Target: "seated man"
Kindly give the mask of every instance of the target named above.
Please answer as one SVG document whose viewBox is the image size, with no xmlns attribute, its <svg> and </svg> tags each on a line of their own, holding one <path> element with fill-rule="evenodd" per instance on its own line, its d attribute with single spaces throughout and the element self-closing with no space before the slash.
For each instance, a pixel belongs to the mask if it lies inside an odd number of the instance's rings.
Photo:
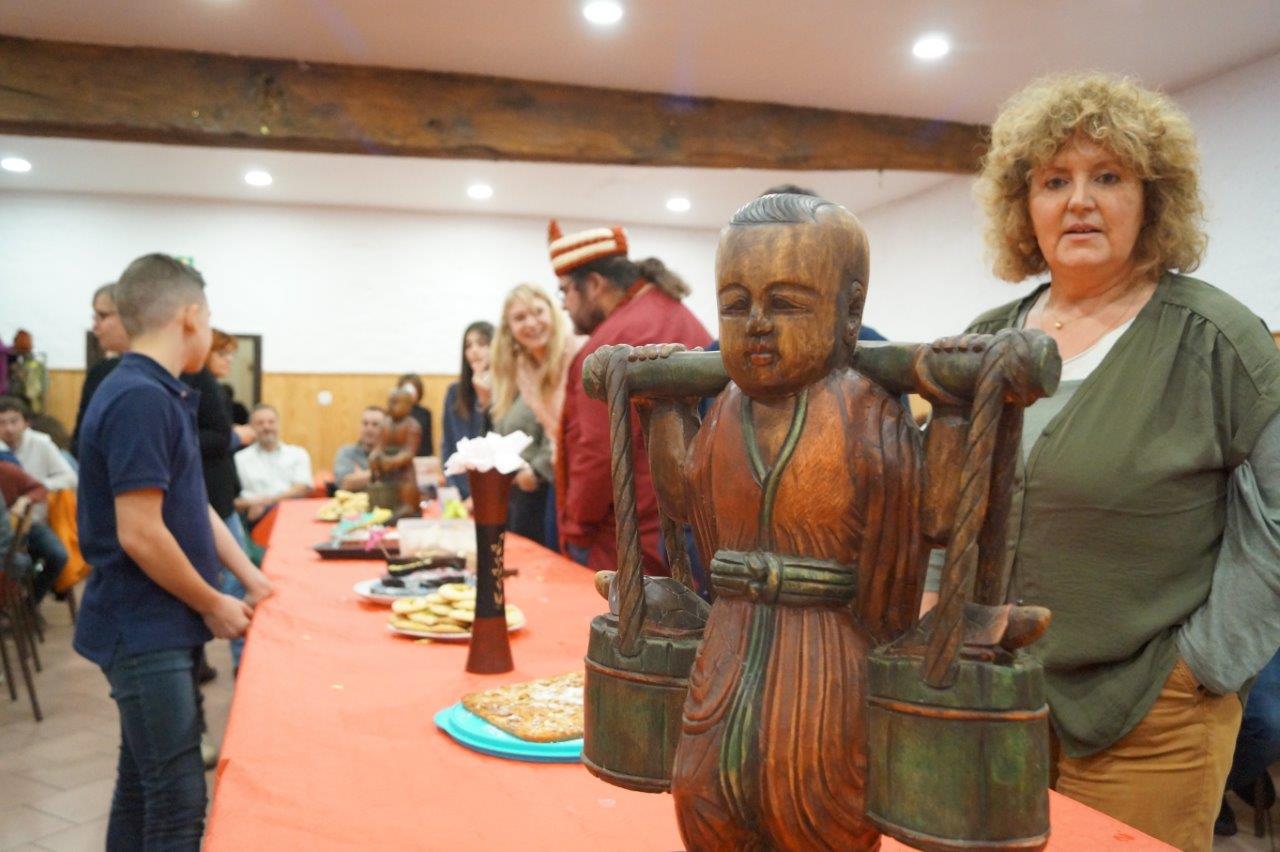
<svg viewBox="0 0 1280 852">
<path fill-rule="evenodd" d="M 14 397 L 0 397 L 0 442 L 17 457 L 23 470 L 48 491 L 77 488 L 78 477 L 49 436 L 30 428 L 31 412 L 24 402 Z M 66 564 L 68 556 L 65 546 L 47 523 L 47 504 L 42 500 L 35 505 L 27 546 L 29 555 L 41 565 L 33 584 L 37 604 L 49 592 Z"/>
<path fill-rule="evenodd" d="M 376 406 L 368 406 L 362 414 L 358 439 L 355 443 L 342 446 L 335 456 L 333 471 L 338 488 L 350 491 L 362 491 L 368 488 L 371 478 L 369 456 L 379 442 L 385 422 L 384 410 Z"/>
<path fill-rule="evenodd" d="M 303 447 L 281 443 L 279 436 L 279 416 L 275 408 L 267 404 L 258 404 L 253 410 L 249 423 L 257 437 L 255 443 L 234 456 L 242 491 L 235 501 L 235 508 L 244 513 L 251 528 L 280 500 L 305 496 L 312 489 L 312 471 L 309 455 Z"/>
</svg>

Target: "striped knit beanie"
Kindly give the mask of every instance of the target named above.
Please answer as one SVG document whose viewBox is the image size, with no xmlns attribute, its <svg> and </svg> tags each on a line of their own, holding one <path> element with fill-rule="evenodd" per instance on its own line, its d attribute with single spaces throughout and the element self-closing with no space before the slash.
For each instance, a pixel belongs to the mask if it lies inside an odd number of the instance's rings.
<svg viewBox="0 0 1280 852">
<path fill-rule="evenodd" d="M 548 230 L 549 253 L 556 276 L 565 275 L 594 260 L 612 256 L 625 256 L 629 253 L 626 231 L 621 227 L 591 229 L 564 236 L 556 220 L 551 220 Z"/>
</svg>

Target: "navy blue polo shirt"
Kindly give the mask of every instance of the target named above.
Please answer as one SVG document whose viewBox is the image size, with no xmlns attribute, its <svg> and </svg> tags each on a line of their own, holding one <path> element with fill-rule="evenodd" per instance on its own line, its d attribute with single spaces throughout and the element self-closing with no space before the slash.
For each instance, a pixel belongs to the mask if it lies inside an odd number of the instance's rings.
<svg viewBox="0 0 1280 852">
<path fill-rule="evenodd" d="M 86 561 L 93 566 L 77 617 L 74 645 L 76 651 L 104 668 L 110 666 L 116 652 L 128 655 L 199 646 L 213 638 L 200 615 L 152 581 L 119 545 L 113 498 L 127 492 L 156 488 L 163 490 L 162 520 L 201 576 L 214 587 L 220 566 L 214 544 L 196 428 L 198 393 L 174 377 L 154 359 L 130 352 L 96 390 L 86 411 L 81 430 L 78 511 L 79 543 Z"/>
</svg>

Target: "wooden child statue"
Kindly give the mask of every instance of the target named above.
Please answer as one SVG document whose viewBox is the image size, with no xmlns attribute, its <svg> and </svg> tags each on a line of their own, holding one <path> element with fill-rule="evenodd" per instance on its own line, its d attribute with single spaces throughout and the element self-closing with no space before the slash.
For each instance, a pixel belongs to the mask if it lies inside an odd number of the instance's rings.
<svg viewBox="0 0 1280 852">
<path fill-rule="evenodd" d="M 871 849 L 880 833 L 864 814 L 866 759 L 866 657 L 872 647 L 896 638 L 911 625 L 919 604 L 925 554 L 919 529 L 922 457 L 919 432 L 899 400 L 849 366 L 860 326 L 868 276 L 868 242 L 860 223 L 845 209 L 814 196 L 766 195 L 741 208 L 722 232 L 715 266 L 722 356 L 730 381 L 700 424 L 689 404 L 657 401 L 648 408 L 650 457 L 661 507 L 670 517 L 693 525 L 716 597 L 690 680 L 671 784 L 682 835 L 689 849 Z M 649 346 L 632 353 L 635 360 L 663 358 L 679 348 Z"/>
<path fill-rule="evenodd" d="M 422 437 L 421 427 L 410 412 L 415 402 L 414 395 L 406 389 L 396 388 L 389 396 L 387 406 L 389 419 L 383 429 L 381 441 L 369 458 L 370 470 L 373 481 L 394 484 L 398 495 L 398 515 L 417 515 L 420 498 L 415 476 L 413 460 L 417 453 Z"/>
</svg>

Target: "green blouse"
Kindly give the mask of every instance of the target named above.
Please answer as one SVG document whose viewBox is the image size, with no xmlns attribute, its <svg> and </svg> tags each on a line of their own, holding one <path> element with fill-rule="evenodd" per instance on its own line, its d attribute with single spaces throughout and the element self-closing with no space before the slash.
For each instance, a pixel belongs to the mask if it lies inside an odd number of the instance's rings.
<svg viewBox="0 0 1280 852">
<path fill-rule="evenodd" d="M 1033 648 L 1043 660 L 1053 721 L 1066 753 L 1078 757 L 1103 749 L 1128 733 L 1147 713 L 1177 659 L 1177 630 L 1208 598 L 1226 521 L 1228 487 L 1233 469 L 1243 462 L 1280 406 L 1280 354 L 1262 321 L 1230 296 L 1202 281 L 1168 272 L 1150 300 L 1101 362 L 1043 427 L 1016 478 L 1009 539 L 1015 598 L 1051 608 L 1054 617 L 1048 632 Z M 988 334 L 1015 324 L 1040 291 L 986 313 L 972 323 L 969 331 Z"/>
</svg>

